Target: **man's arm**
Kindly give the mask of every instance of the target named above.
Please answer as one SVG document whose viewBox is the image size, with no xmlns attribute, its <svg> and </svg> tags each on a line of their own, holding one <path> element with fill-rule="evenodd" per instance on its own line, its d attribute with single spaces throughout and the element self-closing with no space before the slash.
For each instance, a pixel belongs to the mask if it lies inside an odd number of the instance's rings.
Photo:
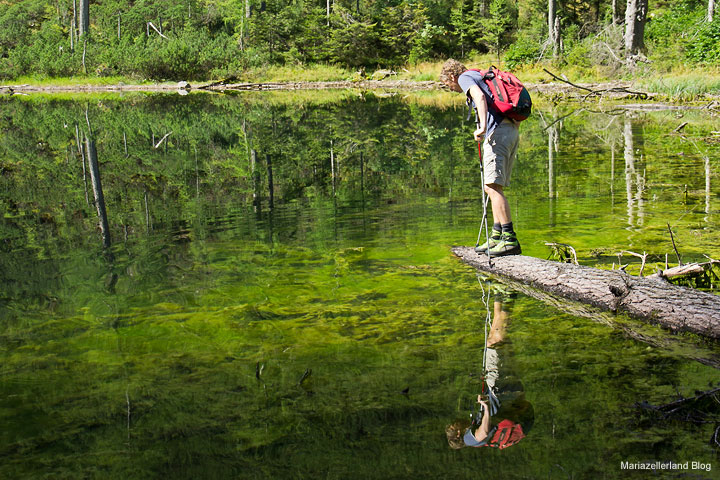
<svg viewBox="0 0 720 480">
<path fill-rule="evenodd" d="M 474 133 L 474 137 L 476 141 L 480 142 L 487 129 L 487 104 L 485 96 L 481 89 L 477 85 L 473 85 L 469 88 L 468 93 L 471 97 L 475 105 L 479 119 L 479 126 Z"/>
<path fill-rule="evenodd" d="M 480 425 L 476 430 L 474 434 L 475 439 L 479 442 L 484 441 L 487 437 L 489 433 L 490 429 L 490 414 L 487 402 L 482 401 L 478 403 L 480 403 L 483 409 L 483 417 Z"/>
</svg>

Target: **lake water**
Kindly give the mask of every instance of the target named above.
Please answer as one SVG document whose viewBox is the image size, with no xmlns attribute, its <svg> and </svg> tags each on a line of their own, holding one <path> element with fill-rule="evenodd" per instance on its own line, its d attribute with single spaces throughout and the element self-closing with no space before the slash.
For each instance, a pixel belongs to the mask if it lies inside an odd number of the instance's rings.
<svg viewBox="0 0 720 480">
<path fill-rule="evenodd" d="M 4 98 L 0 102 L 0 478 L 477 478 L 520 479 L 719 478 L 718 446 L 712 438 L 720 421 L 718 402 L 706 402 L 663 419 L 638 404 L 662 405 L 719 386 L 719 345 L 622 319 L 577 317 L 481 277 L 450 254 L 451 245 L 474 245 L 482 215 L 477 151 L 463 107 L 437 94 L 382 96 L 352 91 L 236 95 L 152 95 Z M 524 254 L 547 258 L 546 241 L 572 244 L 584 264 L 609 268 L 620 261 L 636 274 L 640 261 L 619 251 L 648 252 L 652 266 L 677 262 L 668 231 L 669 223 L 683 261 L 720 257 L 720 214 L 717 119 L 707 111 L 641 112 L 594 104 L 541 105 L 521 127 L 521 146 L 508 196 Z M 480 389 L 485 321 L 488 312 L 507 319 L 504 341 L 497 349 L 501 375 L 518 381 L 535 414 L 525 439 L 508 449 L 450 449 L 444 429 L 457 419 L 468 418 Z M 676 462 L 676 467 L 652 472 L 623 468 L 623 462 Z M 107 225 L 103 235 L 93 185 L 102 189 Z M 627 331 L 638 331 L 656 343 L 635 341 Z M 97 151 L 97 173 L 92 171 L 90 152 Z"/>
</svg>

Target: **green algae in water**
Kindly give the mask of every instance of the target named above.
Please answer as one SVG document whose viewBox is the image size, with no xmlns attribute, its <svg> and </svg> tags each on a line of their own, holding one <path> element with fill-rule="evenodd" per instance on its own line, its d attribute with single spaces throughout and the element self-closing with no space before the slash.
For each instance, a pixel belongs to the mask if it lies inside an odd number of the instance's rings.
<svg viewBox="0 0 720 480">
<path fill-rule="evenodd" d="M 85 104 L 62 101 L 0 103 L 6 133 L 0 141 L 1 274 L 0 339 L 2 362 L 0 389 L 2 477 L 195 478 L 351 478 L 468 477 L 491 470 L 497 478 L 646 478 L 643 473 L 621 470 L 622 461 L 700 461 L 720 469 L 710 438 L 713 426 L 647 419 L 634 405 L 643 401 L 659 404 L 718 385 L 717 370 L 672 352 L 627 338 L 620 329 L 569 314 L 494 284 L 480 285 L 474 273 L 449 255 L 450 245 L 474 243 L 480 218 L 479 181 L 469 124 L 461 124 L 462 113 L 367 96 L 309 106 L 250 97 L 152 96 L 122 100 L 103 98 L 88 108 L 97 140 L 113 246 L 103 253 L 94 209 L 85 199 L 82 166 L 74 146 L 75 122 L 82 126 Z M 681 252 L 689 257 L 718 256 L 717 191 L 716 145 L 706 141 L 715 127 L 703 114 L 686 114 L 691 141 L 670 134 L 678 119 L 668 113 L 613 115 L 579 112 L 556 124 L 551 139 L 545 127 L 568 111 L 545 111 L 523 123 L 521 150 L 509 197 L 525 253 L 545 258 L 545 240 L 571 243 L 586 264 L 604 264 L 619 249 L 671 253 L 665 223 L 672 223 Z M 488 287 L 498 294 L 510 316 L 502 360 L 513 369 L 535 411 L 535 422 L 526 439 L 509 449 L 449 449 L 444 432 L 449 423 L 468 414 L 478 387 L 486 310 L 480 296 Z M 173 132 L 159 149 L 154 146 L 167 131 Z M 712 478 L 715 472 L 697 471 L 698 478 Z M 589 252 L 601 249 L 611 254 L 593 257 Z"/>
</svg>

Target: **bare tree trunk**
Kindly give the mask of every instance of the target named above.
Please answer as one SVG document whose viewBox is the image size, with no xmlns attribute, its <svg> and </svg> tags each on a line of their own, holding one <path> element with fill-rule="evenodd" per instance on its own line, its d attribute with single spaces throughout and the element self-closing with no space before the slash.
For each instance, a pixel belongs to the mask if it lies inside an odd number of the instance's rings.
<svg viewBox="0 0 720 480">
<path fill-rule="evenodd" d="M 80 5 L 79 26 L 79 34 L 81 37 L 89 32 L 90 19 L 89 18 L 89 0 L 80 0 Z"/>
<path fill-rule="evenodd" d="M 253 179 L 253 204 L 257 213 L 260 211 L 261 202 L 260 181 L 260 173 L 257 168 L 257 153 L 255 149 L 252 149 L 250 154 L 251 166 L 251 171 Z"/>
<path fill-rule="evenodd" d="M 558 125 L 552 125 L 548 131 L 548 168 L 549 172 L 548 185 L 548 194 L 549 198 L 554 198 L 558 195 L 555 189 L 556 184 L 554 162 L 554 155 L 558 150 L 558 137 L 559 139 Z"/>
<path fill-rule="evenodd" d="M 708 0 L 708 11 L 707 15 L 708 19 L 708 22 L 712 22 L 714 18 L 715 2 L 715 0 Z"/>
<path fill-rule="evenodd" d="M 88 119 L 88 133 L 85 139 L 85 143 L 88 161 L 90 166 L 90 174 L 93 191 L 103 242 L 104 248 L 109 248 L 111 244 L 109 224 L 106 209 L 101 181 L 96 147 Z"/>
<path fill-rule="evenodd" d="M 644 200 L 643 196 L 645 188 L 645 181 L 643 165 L 638 166 L 635 156 L 635 150 L 643 148 L 636 145 L 636 139 L 633 134 L 631 119 L 626 116 L 624 126 L 624 134 L 625 146 L 624 150 L 626 182 L 627 205 L 628 211 L 628 226 L 641 226 L 644 222 Z M 642 137 L 637 139 L 642 145 Z M 639 160 L 642 161 L 642 155 Z"/>
<path fill-rule="evenodd" d="M 85 151 L 83 147 L 83 143 L 84 143 L 81 139 L 79 132 L 79 128 L 76 122 L 75 128 L 76 130 L 76 141 L 78 150 L 81 156 L 82 167 L 83 175 L 83 181 L 86 204 L 90 206 L 88 190 L 87 185 L 87 178 L 85 156 Z"/>
<path fill-rule="evenodd" d="M 145 208 L 146 224 L 146 231 L 149 233 L 151 229 L 151 221 L 149 208 L 149 204 L 148 191 L 146 187 L 144 190 L 144 204 Z"/>
<path fill-rule="evenodd" d="M 644 28 L 646 20 L 648 4 L 646 0 L 628 0 L 627 3 L 625 19 L 625 43 L 626 57 L 630 57 L 638 54 L 644 51 Z"/>
<path fill-rule="evenodd" d="M 78 23 L 77 4 L 77 0 L 73 0 L 73 10 L 72 27 L 71 38 L 75 38 L 75 43 L 77 43 L 77 33 Z M 71 41 L 71 45 L 72 47 L 72 43 Z"/>
<path fill-rule="evenodd" d="M 553 58 L 556 59 L 560 52 L 560 31 L 559 33 L 560 25 L 559 18 L 556 11 L 557 5 L 556 0 L 548 0 L 548 42 L 552 45 L 553 53 Z"/>
<path fill-rule="evenodd" d="M 628 226 L 634 226 L 634 204 L 632 188 L 632 178 L 635 173 L 634 152 L 634 148 L 632 132 L 632 126 L 630 120 L 626 116 L 624 126 L 624 150 L 625 168 L 626 186 L 627 206 Z"/>
<path fill-rule="evenodd" d="M 198 147 L 194 146 L 195 160 L 196 185 L 196 197 L 200 198 L 199 197 L 200 186 L 199 171 L 197 148 Z"/>
<path fill-rule="evenodd" d="M 622 17 L 619 8 L 619 0 L 612 0 L 611 5 L 612 3 L 612 21 L 613 25 L 618 25 L 622 23 Z"/>
<path fill-rule="evenodd" d="M 84 38 L 83 45 L 82 63 L 83 69 L 83 73 L 86 74 L 87 74 L 87 69 L 85 61 L 86 57 L 87 38 Z"/>
<path fill-rule="evenodd" d="M 333 196 L 335 196 L 336 190 L 336 181 L 335 160 L 333 147 L 333 143 L 331 139 L 330 144 L 330 156 L 331 170 L 332 188 Z"/>
<path fill-rule="evenodd" d="M 266 160 L 268 181 L 269 203 L 269 207 L 271 210 L 274 209 L 274 187 L 273 174 L 272 159 L 270 155 L 266 155 Z"/>
<path fill-rule="evenodd" d="M 707 216 L 703 219 L 707 222 L 710 221 L 709 217 L 711 210 L 711 166 L 710 159 L 709 155 L 704 156 L 705 168 L 705 212 Z"/>
<path fill-rule="evenodd" d="M 615 173 L 615 144 L 614 141 L 611 145 L 611 161 L 610 184 L 611 206 L 615 206 L 615 193 L 614 189 Z"/>
</svg>

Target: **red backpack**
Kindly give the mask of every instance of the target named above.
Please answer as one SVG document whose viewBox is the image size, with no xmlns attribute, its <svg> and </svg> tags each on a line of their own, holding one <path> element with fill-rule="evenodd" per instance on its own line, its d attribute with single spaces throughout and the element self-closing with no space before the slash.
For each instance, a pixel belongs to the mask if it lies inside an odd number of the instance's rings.
<svg viewBox="0 0 720 480">
<path fill-rule="evenodd" d="M 532 104 L 530 94 L 516 76 L 511 73 L 499 70 L 492 65 L 489 70 L 469 69 L 481 74 L 492 95 L 492 101 L 488 103 L 489 108 L 493 108 L 503 115 L 516 121 L 522 121 L 528 118 L 531 112 Z"/>
<path fill-rule="evenodd" d="M 498 425 L 492 439 L 485 445 L 487 446 L 502 449 L 509 447 L 517 443 L 525 437 L 522 427 L 520 424 L 504 418 Z"/>
</svg>

